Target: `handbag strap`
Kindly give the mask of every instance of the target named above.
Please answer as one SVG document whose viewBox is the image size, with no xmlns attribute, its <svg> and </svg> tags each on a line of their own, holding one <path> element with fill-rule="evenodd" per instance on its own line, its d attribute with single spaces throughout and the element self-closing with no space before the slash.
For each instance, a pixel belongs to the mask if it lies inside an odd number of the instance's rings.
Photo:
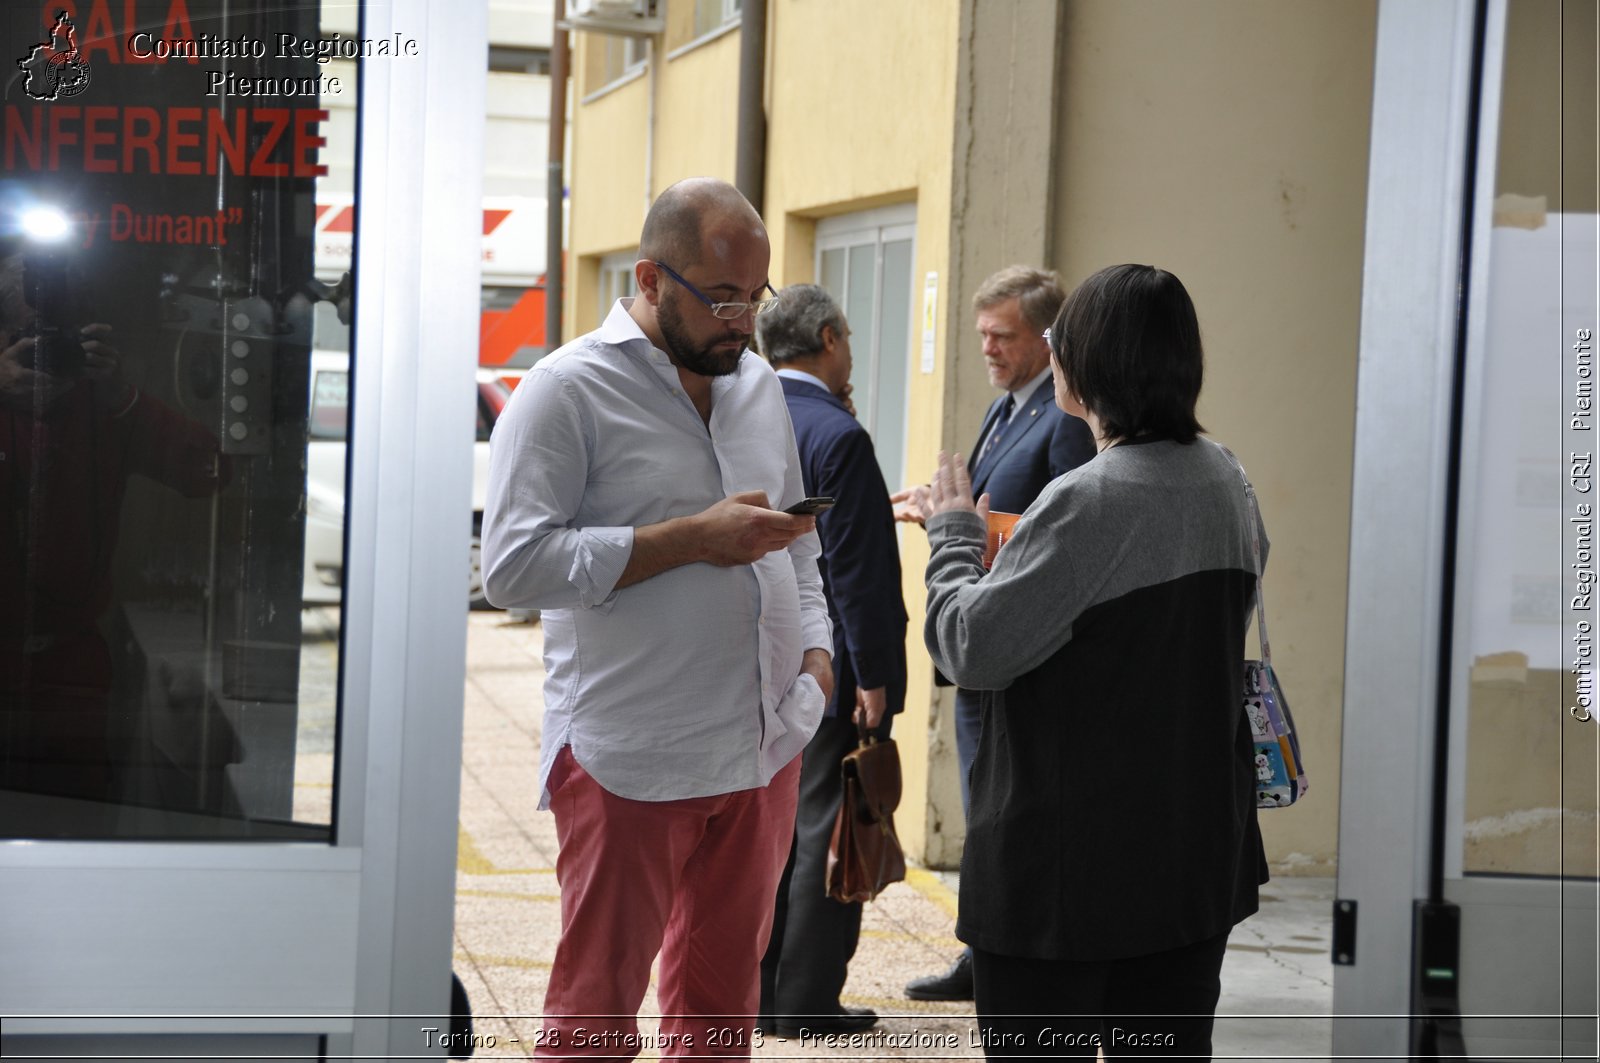
<svg viewBox="0 0 1600 1063">
<path fill-rule="evenodd" d="M 1264 602 L 1263 577 L 1259 531 L 1261 524 L 1257 497 L 1241 463 L 1229 448 L 1220 443 L 1215 443 L 1232 463 L 1241 477 L 1249 507 L 1249 532 L 1256 579 L 1255 596 L 1257 627 L 1261 650 L 1261 657 L 1264 667 L 1271 669 L 1270 646 L 1267 631 Z"/>
</svg>

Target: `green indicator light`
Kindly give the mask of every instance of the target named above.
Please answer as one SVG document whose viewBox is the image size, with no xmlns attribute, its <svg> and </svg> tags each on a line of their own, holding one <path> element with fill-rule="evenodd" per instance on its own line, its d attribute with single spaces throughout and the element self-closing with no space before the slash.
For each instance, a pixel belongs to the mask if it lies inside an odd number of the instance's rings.
<svg viewBox="0 0 1600 1063">
<path fill-rule="evenodd" d="M 1452 980 L 1456 977 L 1453 969 L 1443 968 L 1427 968 L 1425 971 L 1425 976 L 1431 978 L 1447 980 Z"/>
</svg>

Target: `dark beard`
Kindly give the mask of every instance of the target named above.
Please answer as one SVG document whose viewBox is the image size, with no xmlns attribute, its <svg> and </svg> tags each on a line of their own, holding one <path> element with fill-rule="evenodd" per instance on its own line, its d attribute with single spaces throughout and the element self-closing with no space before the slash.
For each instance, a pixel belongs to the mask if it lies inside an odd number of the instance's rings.
<svg viewBox="0 0 1600 1063">
<path fill-rule="evenodd" d="M 716 345 L 743 340 L 739 334 L 731 333 L 716 337 L 704 346 L 696 347 L 688 337 L 683 325 L 678 300 L 675 295 L 663 299 L 657 309 L 657 322 L 668 354 L 677 365 L 697 374 L 710 377 L 729 375 L 736 371 L 744 349 L 743 345 L 731 351 L 717 351 L 713 349 Z"/>
</svg>

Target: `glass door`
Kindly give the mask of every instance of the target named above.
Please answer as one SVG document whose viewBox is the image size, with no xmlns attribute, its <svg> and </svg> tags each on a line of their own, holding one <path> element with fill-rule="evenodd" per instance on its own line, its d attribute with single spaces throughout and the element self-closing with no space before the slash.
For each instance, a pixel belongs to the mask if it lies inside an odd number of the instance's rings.
<svg viewBox="0 0 1600 1063">
<path fill-rule="evenodd" d="M 816 238 L 816 283 L 828 290 L 844 310 L 852 334 L 851 396 L 858 416 L 871 436 L 886 484 L 902 484 L 908 404 L 907 377 L 910 358 L 915 222 L 915 206 L 906 204 L 825 219 L 818 223 Z"/>
<path fill-rule="evenodd" d="M 1597 763 L 1600 729 L 1595 701 L 1594 338 L 1598 326 L 1594 4 L 1509 0 L 1489 4 L 1384 6 L 1380 27 L 1358 425 L 1339 885 L 1336 909 L 1336 1008 L 1343 1016 L 1335 1031 L 1336 1052 L 1465 1053 L 1469 1058 L 1594 1058 L 1596 1047 Z M 1408 188 L 1386 179 L 1401 168 L 1438 177 Z M 1418 65 L 1419 33 L 1436 55 Z"/>
<path fill-rule="evenodd" d="M 25 43 L 21 92 L 7 107 L 7 175 L 0 182 L 7 371 L 0 407 L 0 480 L 6 500 L 0 587 L 0 747 L 0 837 L 79 840 L 284 839 L 327 842 L 331 835 L 339 619 L 300 610 L 307 541 L 318 541 L 320 511 L 305 500 L 321 437 L 308 422 L 312 335 L 351 310 L 351 284 L 326 274 L 310 232 L 317 197 L 354 172 L 355 138 L 328 143 L 330 106 L 358 93 L 353 62 L 323 70 L 314 59 L 194 61 L 172 55 L 194 34 L 227 31 L 246 41 L 320 38 L 316 7 L 262 13 L 230 5 L 190 6 L 170 36 L 135 24 L 116 34 L 43 4 L 10 7 L 7 39 Z M 341 459 L 312 493 L 337 510 L 326 534 L 336 548 L 343 536 L 344 464 Z M 248 82 L 266 89 L 244 106 L 222 92 Z"/>
<path fill-rule="evenodd" d="M 1594 1057 L 1596 1041 L 1597 736 L 1595 610 L 1594 346 L 1597 308 L 1595 69 L 1596 10 L 1593 4 L 1509 0 L 1485 13 L 1496 61 L 1485 63 L 1479 138 L 1463 406 L 1459 548 L 1443 863 L 1444 897 L 1461 912 L 1460 996 L 1465 1047 L 1476 1059 L 1531 1052 Z"/>
<path fill-rule="evenodd" d="M 0 179 L 0 482 L 0 897 L 0 1007 L 8 1049 L 44 1055 L 417 1054 L 426 1037 L 415 1024 L 359 1017 L 446 1011 L 454 824 L 463 632 L 460 569 L 431 559 L 467 555 L 481 179 L 441 160 L 481 158 L 482 68 L 484 15 L 438 16 L 419 0 L 372 3 L 194 1 L 152 5 L 7 4 L 3 35 L 21 70 L 4 102 L 4 177 Z"/>
</svg>

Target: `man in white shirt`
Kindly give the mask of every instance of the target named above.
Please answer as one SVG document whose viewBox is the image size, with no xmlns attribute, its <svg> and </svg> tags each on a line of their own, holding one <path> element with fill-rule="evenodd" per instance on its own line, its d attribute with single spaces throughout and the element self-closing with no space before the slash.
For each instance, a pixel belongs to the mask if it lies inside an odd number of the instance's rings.
<svg viewBox="0 0 1600 1063">
<path fill-rule="evenodd" d="M 563 929 L 551 973 L 538 1055 L 551 1058 L 639 1053 L 747 1056 L 774 893 L 792 837 L 800 759 L 832 688 L 830 623 L 818 573 L 815 518 L 780 512 L 803 497 L 802 474 L 780 384 L 767 363 L 744 348 L 767 296 L 770 247 L 760 217 L 731 185 L 693 178 L 662 192 L 645 219 L 636 271 L 640 296 L 618 302 L 601 327 L 544 358 L 521 382 L 495 426 L 483 533 L 485 593 L 497 606 L 541 609 L 547 674 L 539 802 L 557 818 Z M 634 1019 L 659 950 L 661 1032 L 642 1036 Z"/>
</svg>

